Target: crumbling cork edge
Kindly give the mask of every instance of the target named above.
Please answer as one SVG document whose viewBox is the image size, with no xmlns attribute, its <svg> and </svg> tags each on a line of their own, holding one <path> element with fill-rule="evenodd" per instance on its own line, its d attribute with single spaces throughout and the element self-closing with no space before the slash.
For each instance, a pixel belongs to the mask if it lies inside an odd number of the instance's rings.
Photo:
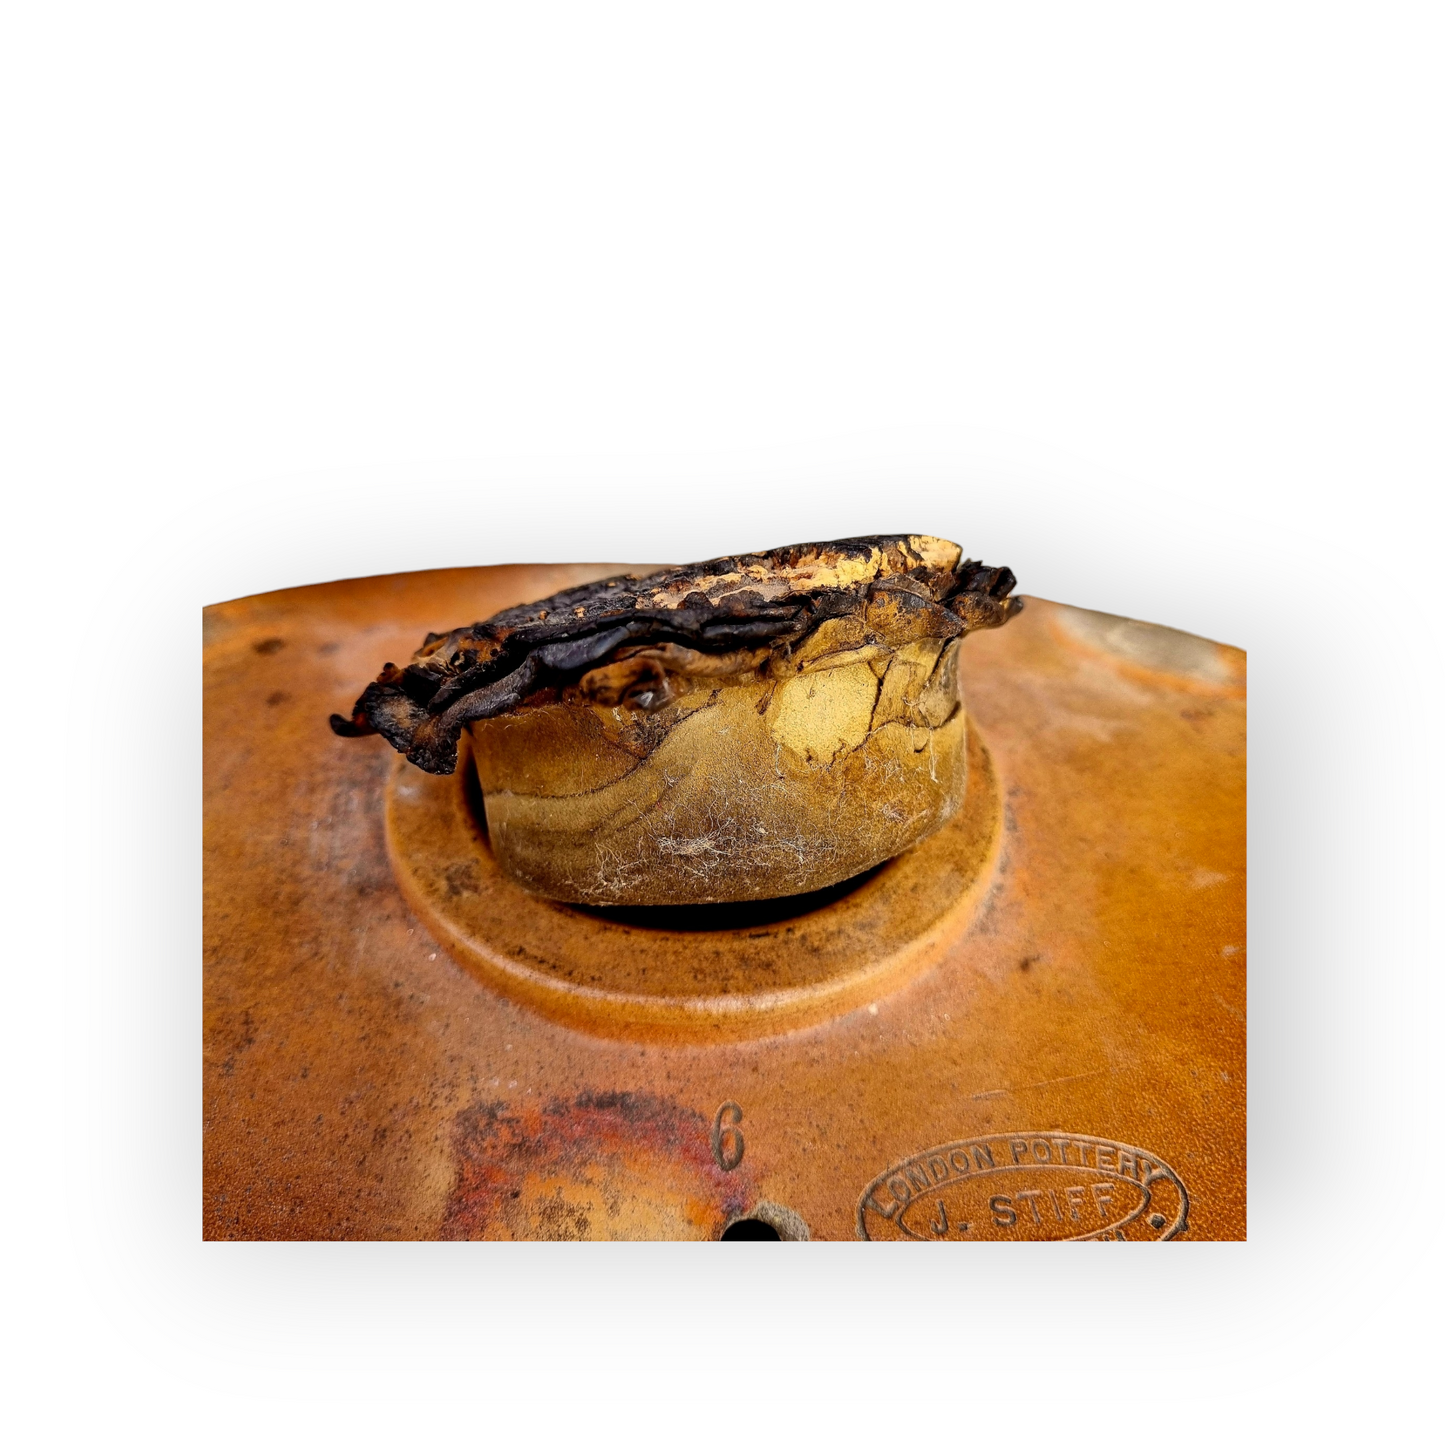
<svg viewBox="0 0 1445 1445">
<path fill-rule="evenodd" d="M 643 576 L 625 575 L 564 591 L 444 634 L 430 634 L 405 668 L 388 663 L 357 700 L 350 719 L 332 715 L 332 730 L 346 738 L 378 733 L 420 769 L 441 775 L 456 770 L 459 735 L 469 722 L 564 699 L 649 713 L 667 706 L 689 679 L 777 673 L 827 622 L 843 622 L 852 645 L 890 648 L 927 638 L 949 639 L 1002 624 L 1022 608 L 1012 571 L 964 558 L 957 544 L 924 535 L 900 534 L 801 544 L 758 553 L 718 558 Z"/>
</svg>

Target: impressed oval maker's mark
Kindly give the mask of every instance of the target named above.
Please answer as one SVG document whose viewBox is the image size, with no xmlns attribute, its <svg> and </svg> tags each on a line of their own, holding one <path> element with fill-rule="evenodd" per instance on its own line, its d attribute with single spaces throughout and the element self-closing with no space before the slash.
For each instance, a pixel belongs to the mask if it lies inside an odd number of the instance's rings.
<svg viewBox="0 0 1445 1445">
<path fill-rule="evenodd" d="M 936 1146 L 888 1168 L 865 1188 L 858 1203 L 857 1230 L 861 1239 L 976 1240 L 1168 1240 L 1186 1230 L 1189 1197 L 1174 1169 L 1151 1152 L 1116 1141 L 1063 1132 L 1033 1132 L 985 1136 Z"/>
</svg>

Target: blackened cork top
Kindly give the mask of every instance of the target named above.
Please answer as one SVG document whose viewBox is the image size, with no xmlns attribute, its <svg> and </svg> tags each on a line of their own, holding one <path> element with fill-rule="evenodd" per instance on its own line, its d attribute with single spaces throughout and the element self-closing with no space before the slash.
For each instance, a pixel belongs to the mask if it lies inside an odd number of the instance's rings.
<svg viewBox="0 0 1445 1445">
<path fill-rule="evenodd" d="M 388 664 L 359 697 L 349 720 L 333 714 L 330 725 L 340 736 L 380 735 L 428 773 L 451 773 L 456 767 L 458 739 L 466 723 L 560 697 L 570 688 L 581 701 L 655 710 L 673 697 L 671 678 L 764 671 L 830 619 L 854 618 L 873 642 L 894 646 L 923 637 L 950 638 L 1002 624 L 1022 607 L 1011 570 L 966 560 L 957 544 L 928 536 L 906 534 L 801 544 L 758 553 L 719 558 L 644 575 L 608 578 L 517 607 L 445 634 L 429 634 L 407 667 Z"/>
</svg>

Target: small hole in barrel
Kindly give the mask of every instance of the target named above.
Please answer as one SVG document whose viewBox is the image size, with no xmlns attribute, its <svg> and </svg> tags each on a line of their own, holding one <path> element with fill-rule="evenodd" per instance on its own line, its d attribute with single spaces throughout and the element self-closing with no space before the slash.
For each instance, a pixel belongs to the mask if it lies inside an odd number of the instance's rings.
<svg viewBox="0 0 1445 1445">
<path fill-rule="evenodd" d="M 724 1230 L 721 1236 L 722 1241 L 749 1240 L 765 1240 L 778 1241 L 780 1236 L 777 1230 L 771 1225 L 760 1219 L 747 1218 L 735 1221 Z"/>
</svg>

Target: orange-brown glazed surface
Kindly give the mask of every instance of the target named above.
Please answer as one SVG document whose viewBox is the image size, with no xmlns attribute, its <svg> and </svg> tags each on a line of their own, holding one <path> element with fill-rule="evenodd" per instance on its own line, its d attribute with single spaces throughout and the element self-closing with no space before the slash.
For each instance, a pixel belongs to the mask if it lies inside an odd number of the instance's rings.
<svg viewBox="0 0 1445 1445">
<path fill-rule="evenodd" d="M 818 898 L 655 913 L 579 909 L 526 895 L 490 866 L 466 771 L 434 778 L 400 762 L 381 739 L 339 740 L 327 727 L 385 655 L 404 660 L 422 634 L 624 569 L 621 565 L 458 569 L 355 580 L 252 597 L 206 609 L 205 659 L 205 1237 L 210 1238 L 714 1238 L 743 1215 L 771 1221 L 785 1239 L 1243 1238 L 1245 1230 L 1245 682 L 1243 653 L 1177 633 L 1034 600 L 1008 627 L 969 638 L 958 659 L 970 728 L 967 802 L 956 821 L 900 859 Z"/>
</svg>

